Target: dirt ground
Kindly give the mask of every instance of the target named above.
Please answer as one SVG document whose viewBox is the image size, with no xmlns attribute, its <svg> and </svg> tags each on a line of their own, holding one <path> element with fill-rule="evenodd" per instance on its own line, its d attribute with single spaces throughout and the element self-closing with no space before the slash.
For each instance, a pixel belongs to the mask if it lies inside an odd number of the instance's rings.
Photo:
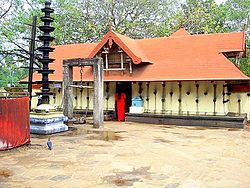
<svg viewBox="0 0 250 188">
<path fill-rule="evenodd" d="M 213 128 L 191 127 L 183 127 L 156 125 L 149 125 L 134 123 L 105 122 L 105 132 L 93 131 L 89 125 L 77 125 L 67 132 L 50 136 L 53 143 L 53 148 L 51 151 L 47 149 L 46 144 L 48 136 L 40 136 L 32 135 L 31 141 L 31 145 L 21 147 L 8 151 L 0 152 L 0 187 L 6 188 L 39 187 L 56 187 L 60 188 L 67 187 L 91 188 L 118 187 L 131 187 L 152 188 L 156 187 L 171 188 L 219 187 L 224 188 L 245 188 L 250 187 L 250 132 L 240 129 Z"/>
</svg>

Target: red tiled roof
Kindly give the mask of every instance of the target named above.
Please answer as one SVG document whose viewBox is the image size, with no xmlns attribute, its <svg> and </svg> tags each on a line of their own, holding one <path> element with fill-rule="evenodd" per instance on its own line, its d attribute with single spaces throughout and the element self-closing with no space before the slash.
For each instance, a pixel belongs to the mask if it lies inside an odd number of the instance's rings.
<svg viewBox="0 0 250 188">
<path fill-rule="evenodd" d="M 111 30 L 102 38 L 102 39 L 88 57 L 91 58 L 95 57 L 95 56 L 106 43 L 107 43 L 111 46 L 114 41 L 132 60 L 134 64 L 138 64 L 142 62 L 150 62 L 144 53 L 138 46 L 136 40 L 130 38 L 123 35 L 117 33 Z"/>
<path fill-rule="evenodd" d="M 78 58 L 87 57 L 90 53 L 96 47 L 97 43 L 86 43 L 84 44 L 75 44 L 63 45 L 53 46 L 55 49 L 53 53 L 51 53 L 51 57 L 55 59 L 54 63 L 50 64 L 49 65 L 50 69 L 51 69 L 55 70 L 54 74 L 50 74 L 49 77 L 50 80 L 55 81 L 62 81 L 63 69 L 63 60 L 65 59 Z M 38 74 L 36 71 L 33 75 L 33 80 L 36 81 L 41 80 L 41 74 Z"/>
<path fill-rule="evenodd" d="M 182 36 L 191 35 L 187 30 L 186 31 L 184 27 L 181 27 L 180 29 L 173 33 L 170 37 L 175 37 Z"/>
<path fill-rule="evenodd" d="M 131 58 L 134 64 L 138 64 L 142 62 L 149 62 L 152 64 L 135 65 L 132 75 L 127 74 L 113 74 L 105 75 L 105 81 L 176 81 L 187 80 L 249 80 L 249 78 L 245 75 L 231 62 L 223 55 L 223 52 L 245 52 L 245 36 L 244 32 L 195 35 L 190 35 L 183 27 L 169 37 L 154 38 L 148 39 L 141 39 L 135 40 L 111 31 L 108 32 L 99 43 L 87 44 L 79 44 L 55 46 L 55 51 L 50 55 L 57 60 L 49 67 L 56 70 L 54 74 L 49 76 L 51 81 L 62 81 L 62 63 L 63 59 L 78 58 L 94 57 L 105 44 L 110 42 L 114 42 L 124 50 Z M 93 78 L 91 68 L 87 67 L 84 70 L 84 80 L 89 81 Z M 74 76 L 75 81 L 80 80 L 80 75 L 78 69 Z M 42 78 L 36 72 L 34 75 L 34 80 L 39 80 Z"/>
</svg>

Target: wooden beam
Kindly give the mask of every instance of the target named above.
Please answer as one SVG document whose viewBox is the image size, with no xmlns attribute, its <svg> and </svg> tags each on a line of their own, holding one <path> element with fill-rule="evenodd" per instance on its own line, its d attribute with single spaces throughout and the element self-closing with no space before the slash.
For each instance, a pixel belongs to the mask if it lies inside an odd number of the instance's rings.
<svg viewBox="0 0 250 188">
<path fill-rule="evenodd" d="M 97 63 L 98 59 L 99 58 L 76 58 L 72 59 L 67 59 L 63 60 L 63 65 L 74 66 L 93 66 L 96 61 Z"/>
<path fill-rule="evenodd" d="M 84 89 L 87 88 L 85 89 L 89 88 L 87 89 L 93 89 L 93 87 L 92 86 L 78 85 L 69 85 L 68 87 L 79 88 Z"/>
<path fill-rule="evenodd" d="M 126 69 L 124 68 L 107 68 L 109 69 L 104 69 L 104 71 L 124 71 Z"/>
<path fill-rule="evenodd" d="M 78 58 L 74 59 L 71 59 L 63 60 L 63 72 L 64 94 L 64 102 L 63 109 L 64 115 L 68 117 L 69 119 L 73 118 L 73 87 L 71 86 L 77 87 L 79 87 L 74 85 L 73 84 L 73 66 L 93 66 L 94 82 L 94 92 L 93 123 L 93 127 L 96 128 L 102 127 L 104 118 L 103 113 L 103 76 L 103 62 L 102 58 Z M 89 89 L 89 87 L 87 86 L 82 86 L 81 89 L 85 88 Z"/>
</svg>

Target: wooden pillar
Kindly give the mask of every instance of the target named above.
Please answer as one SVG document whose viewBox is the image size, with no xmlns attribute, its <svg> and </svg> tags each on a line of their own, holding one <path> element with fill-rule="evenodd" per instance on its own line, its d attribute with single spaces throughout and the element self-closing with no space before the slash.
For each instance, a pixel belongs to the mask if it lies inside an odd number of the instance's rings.
<svg viewBox="0 0 250 188">
<path fill-rule="evenodd" d="M 69 64 L 65 64 L 63 67 L 63 80 L 64 86 L 63 84 L 64 92 L 64 96 L 63 101 L 64 99 L 63 108 L 63 114 L 69 118 L 70 119 L 74 118 L 73 117 L 73 88 L 68 86 L 73 84 L 73 67 L 68 65 Z"/>
<path fill-rule="evenodd" d="M 182 83 L 180 82 L 178 82 L 179 92 L 179 96 L 178 100 L 179 104 L 178 113 L 179 115 L 182 114 Z"/>
<path fill-rule="evenodd" d="M 76 87 L 75 89 L 75 94 L 74 92 L 75 96 L 74 98 L 75 100 L 75 109 L 79 108 L 78 107 L 78 100 L 79 102 L 78 97 L 78 92 L 77 94 L 78 89 Z M 76 84 L 77 86 L 77 81 Z"/>
<path fill-rule="evenodd" d="M 108 69 L 109 67 L 108 62 L 108 58 L 109 48 L 108 47 L 104 47 L 104 52 L 103 50 L 102 54 L 105 54 L 105 69 Z"/>
<path fill-rule="evenodd" d="M 98 128 L 102 126 L 103 126 L 103 118 L 104 120 L 103 111 L 103 62 L 101 58 L 99 58 L 97 62 L 93 64 L 94 82 L 94 100 L 93 119 L 93 128 Z"/>
<path fill-rule="evenodd" d="M 109 52 L 105 53 L 105 57 L 106 67 L 107 70 L 109 68 L 108 63 L 108 53 Z"/>
<path fill-rule="evenodd" d="M 199 115 L 199 84 L 197 81 L 195 85 L 196 87 L 196 101 L 195 99 L 196 105 L 196 114 Z"/>
<path fill-rule="evenodd" d="M 229 95 L 227 95 L 228 91 L 227 90 L 227 85 L 226 81 L 223 85 L 223 102 L 224 114 L 227 114 L 228 113 L 228 109 Z"/>
<path fill-rule="evenodd" d="M 131 75 L 132 73 L 132 62 L 130 60 L 129 65 L 129 71 Z"/>
<path fill-rule="evenodd" d="M 86 95 L 86 109 L 88 112 L 90 105 L 89 106 L 90 103 L 90 93 L 89 88 L 87 88 Z M 90 86 L 90 84 L 91 83 L 87 82 L 87 86 Z"/>
<path fill-rule="evenodd" d="M 138 93 L 141 98 L 142 96 L 142 90 L 143 92 L 142 86 L 142 82 L 138 82 Z"/>
<path fill-rule="evenodd" d="M 120 48 L 118 51 L 119 54 L 120 52 L 121 64 L 121 69 L 124 69 L 124 65 L 123 52 Z"/>
<path fill-rule="evenodd" d="M 105 97 L 106 101 L 106 110 L 110 109 L 109 108 L 109 82 L 106 82 L 106 91 L 105 89 L 106 95 L 106 99 Z"/>
<path fill-rule="evenodd" d="M 215 82 L 213 85 L 214 90 L 214 94 L 213 101 L 214 105 L 212 106 L 214 106 L 213 110 L 213 114 L 216 115 L 216 106 L 217 94 L 216 90 L 217 86 Z"/>
<path fill-rule="evenodd" d="M 149 86 L 150 82 L 147 82 L 146 85 L 147 90 L 146 91 L 146 96 L 147 108 L 146 112 L 149 112 Z"/>
<path fill-rule="evenodd" d="M 241 115 L 241 99 L 239 99 L 237 100 L 238 104 L 238 115 Z"/>
<path fill-rule="evenodd" d="M 157 89 L 157 85 L 156 84 L 158 83 L 155 83 L 155 88 L 153 93 L 154 95 L 154 113 L 158 112 L 157 111 L 157 91 L 158 93 Z"/>
<path fill-rule="evenodd" d="M 83 109 L 83 101 L 82 103 L 83 99 L 83 89 L 81 87 L 80 92 L 80 109 Z"/>
<path fill-rule="evenodd" d="M 166 83 L 164 82 L 162 82 L 162 100 L 161 98 L 162 104 L 162 113 L 165 113 L 166 107 Z"/>
</svg>

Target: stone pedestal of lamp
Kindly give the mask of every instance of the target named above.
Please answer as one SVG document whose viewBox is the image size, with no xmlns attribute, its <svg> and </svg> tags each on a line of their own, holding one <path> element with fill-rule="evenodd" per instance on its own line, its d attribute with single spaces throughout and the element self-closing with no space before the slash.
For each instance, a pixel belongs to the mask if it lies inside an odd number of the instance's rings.
<svg viewBox="0 0 250 188">
<path fill-rule="evenodd" d="M 30 133 L 37 134 L 44 134 L 42 135 L 57 133 L 61 132 L 66 131 L 68 130 L 68 126 L 63 123 L 67 120 L 67 117 L 62 114 L 64 113 L 58 112 L 50 105 L 48 104 L 40 104 L 35 110 L 35 111 L 30 113 Z"/>
</svg>

